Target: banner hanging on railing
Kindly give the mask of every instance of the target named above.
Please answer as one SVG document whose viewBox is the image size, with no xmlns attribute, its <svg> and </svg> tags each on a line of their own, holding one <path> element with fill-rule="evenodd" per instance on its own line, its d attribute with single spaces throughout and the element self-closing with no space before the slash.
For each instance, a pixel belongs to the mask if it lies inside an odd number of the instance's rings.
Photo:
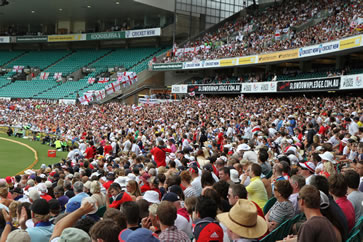
<svg viewBox="0 0 363 242">
<path fill-rule="evenodd" d="M 88 91 L 82 95 L 79 99 L 80 103 L 85 105 L 95 100 L 100 101 L 107 97 L 107 96 L 112 94 L 121 90 L 121 84 L 124 88 L 126 86 L 130 86 L 136 82 L 137 82 L 137 74 L 134 72 L 118 72 L 116 81 L 113 82 L 106 85 L 104 89 L 93 91 Z M 105 79 L 110 80 L 110 78 L 99 78 L 97 83 L 105 83 Z M 96 78 L 88 78 L 88 83 L 92 84 L 95 82 Z"/>
</svg>

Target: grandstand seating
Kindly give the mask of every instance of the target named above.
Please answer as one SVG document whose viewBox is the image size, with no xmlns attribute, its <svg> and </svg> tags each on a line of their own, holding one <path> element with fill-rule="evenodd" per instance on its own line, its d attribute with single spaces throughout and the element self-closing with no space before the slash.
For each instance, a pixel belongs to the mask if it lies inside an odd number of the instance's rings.
<svg viewBox="0 0 363 242">
<path fill-rule="evenodd" d="M 22 51 L 1 51 L 0 54 L 0 66 L 2 66 L 6 64 L 10 61 L 18 57 L 23 54 L 25 53 Z"/>
<path fill-rule="evenodd" d="M 88 65 L 93 62 L 105 55 L 111 52 L 107 49 L 105 50 L 78 50 L 74 52 L 69 56 L 60 61 L 54 65 L 46 69 L 45 72 L 49 72 L 49 73 L 53 74 L 57 72 L 61 72 L 65 75 L 67 75 L 83 67 Z"/>
<path fill-rule="evenodd" d="M 88 82 L 88 78 L 95 77 L 102 72 L 107 70 L 108 67 L 122 66 L 128 71 L 132 71 L 138 73 L 146 69 L 147 69 L 148 63 L 154 55 L 158 55 L 166 50 L 163 48 L 134 48 L 130 49 L 124 49 L 112 50 L 108 49 L 104 50 L 78 50 L 70 54 L 43 71 L 51 73 L 50 74 L 47 80 L 34 79 L 28 83 L 37 83 L 34 92 L 31 86 L 30 91 L 26 93 L 26 97 L 49 99 L 71 98 L 73 99 L 77 97 L 77 93 L 81 94 L 90 90 L 98 90 L 104 88 L 105 84 L 96 83 L 90 84 Z M 52 76 L 57 72 L 62 72 L 64 77 L 65 76 L 85 66 L 97 69 L 78 81 L 70 81 L 63 83 L 57 83 Z M 11 84 L 3 90 L 0 91 L 0 96 L 9 97 L 23 97 L 23 92 L 18 90 L 23 86 L 26 87 L 31 84 L 26 84 L 22 81 L 18 81 Z"/>
<path fill-rule="evenodd" d="M 8 68 L 12 68 L 14 66 L 23 66 L 38 67 L 42 70 L 49 66 L 53 64 L 71 52 L 64 50 L 46 50 L 44 51 L 31 51 L 18 58 L 11 62 L 7 65 Z"/>
</svg>

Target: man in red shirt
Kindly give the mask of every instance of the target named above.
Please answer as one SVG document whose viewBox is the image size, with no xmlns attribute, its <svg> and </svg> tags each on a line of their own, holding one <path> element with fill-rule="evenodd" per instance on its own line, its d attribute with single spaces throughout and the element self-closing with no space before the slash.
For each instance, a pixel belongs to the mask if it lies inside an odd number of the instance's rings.
<svg viewBox="0 0 363 242">
<path fill-rule="evenodd" d="M 107 192 L 106 205 L 106 206 L 110 208 L 114 208 L 119 210 L 122 203 L 129 201 L 133 201 L 132 200 L 131 196 L 127 193 L 121 190 L 121 186 L 117 183 L 112 183 L 109 188 Z M 109 197 L 112 197 L 112 202 L 110 205 L 110 201 Z"/>
<path fill-rule="evenodd" d="M 108 153 L 108 155 L 112 155 L 112 147 L 109 141 L 107 141 L 105 146 L 104 147 L 104 155 L 105 157 Z"/>
<path fill-rule="evenodd" d="M 224 128 L 221 128 L 219 129 L 220 131 L 217 137 L 217 146 L 219 150 L 220 148 L 223 143 L 224 137 Z"/>
<path fill-rule="evenodd" d="M 154 157 L 154 161 L 156 162 L 157 166 L 158 167 L 162 166 L 166 166 L 166 160 L 165 162 L 166 156 L 166 152 L 170 153 L 171 151 L 172 153 L 171 149 L 169 149 L 164 146 L 165 144 L 163 140 L 160 140 L 159 143 L 159 145 L 155 147 L 150 151 L 151 153 Z"/>
<path fill-rule="evenodd" d="M 96 148 L 94 146 L 92 141 L 90 141 L 86 150 L 85 151 L 85 157 L 86 159 L 90 159 L 93 158 L 96 153 Z"/>
<path fill-rule="evenodd" d="M 115 176 L 113 172 L 109 172 L 106 177 L 108 181 L 107 182 L 103 184 L 103 187 L 107 190 L 108 190 L 111 184 L 114 183 Z"/>
</svg>

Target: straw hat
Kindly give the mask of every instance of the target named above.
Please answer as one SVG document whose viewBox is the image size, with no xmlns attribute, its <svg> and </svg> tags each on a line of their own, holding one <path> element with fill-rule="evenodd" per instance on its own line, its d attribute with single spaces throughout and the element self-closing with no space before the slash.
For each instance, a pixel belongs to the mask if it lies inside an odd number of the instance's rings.
<svg viewBox="0 0 363 242">
<path fill-rule="evenodd" d="M 237 203 L 233 206 L 229 212 L 217 215 L 217 219 L 222 223 L 234 233 L 244 238 L 248 238 L 252 239 L 254 238 L 258 238 L 265 234 L 268 228 L 267 222 L 261 217 L 257 215 L 257 210 L 256 205 L 249 201 L 245 199 L 239 199 Z"/>
</svg>

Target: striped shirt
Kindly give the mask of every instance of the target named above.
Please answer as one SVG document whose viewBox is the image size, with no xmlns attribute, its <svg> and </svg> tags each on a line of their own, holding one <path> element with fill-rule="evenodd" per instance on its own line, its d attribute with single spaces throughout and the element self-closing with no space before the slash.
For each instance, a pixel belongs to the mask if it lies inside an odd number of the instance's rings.
<svg viewBox="0 0 363 242">
<path fill-rule="evenodd" d="M 282 202 L 276 201 L 274 205 L 272 207 L 270 211 L 269 221 L 274 221 L 280 224 L 286 220 L 287 220 L 293 217 L 294 215 L 295 214 L 293 205 L 291 201 L 284 201 Z"/>
</svg>

